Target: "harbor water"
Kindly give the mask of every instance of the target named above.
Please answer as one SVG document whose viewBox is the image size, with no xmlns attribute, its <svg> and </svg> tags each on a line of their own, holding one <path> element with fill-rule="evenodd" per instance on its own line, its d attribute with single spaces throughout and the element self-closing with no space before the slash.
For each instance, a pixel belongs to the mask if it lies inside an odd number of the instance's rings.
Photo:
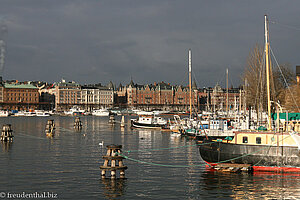
<svg viewBox="0 0 300 200">
<path fill-rule="evenodd" d="M 294 174 L 256 173 L 252 174 L 244 173 L 236 173 L 214 172 L 209 170 L 201 159 L 195 141 L 191 139 L 156 130 L 131 129 L 129 116 L 125 117 L 125 128 L 120 127 L 121 118 L 117 116 L 115 125 L 108 124 L 108 117 L 81 116 L 82 126 L 82 131 L 75 131 L 74 126 L 74 117 L 60 116 L 52 116 L 50 117 L 8 117 L 0 119 L 0 126 L 11 123 L 13 131 L 14 138 L 12 143 L 1 143 L 0 158 L 0 197 L 6 199 L 8 195 L 35 194 L 45 194 L 58 199 L 171 199 L 294 199 L 300 199 L 300 174 Z M 125 159 L 124 164 L 129 167 L 125 172 L 126 179 L 102 179 L 99 167 L 104 163 L 102 156 L 106 154 L 106 147 L 110 144 L 122 145 L 123 153 L 131 159 Z M 54 138 L 46 137 L 45 132 L 46 123 L 48 119 L 53 119 L 56 127 Z M 103 140 L 103 146 L 99 145 Z"/>
</svg>

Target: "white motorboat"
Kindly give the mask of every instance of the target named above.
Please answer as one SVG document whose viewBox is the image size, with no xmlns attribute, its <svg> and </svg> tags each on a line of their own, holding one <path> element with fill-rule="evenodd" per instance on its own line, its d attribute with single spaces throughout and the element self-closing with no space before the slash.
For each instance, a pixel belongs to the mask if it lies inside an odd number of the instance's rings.
<svg viewBox="0 0 300 200">
<path fill-rule="evenodd" d="M 36 110 L 36 116 L 41 117 L 46 117 L 50 116 L 50 113 L 48 111 L 40 110 Z"/>
<path fill-rule="evenodd" d="M 137 128 L 162 128 L 167 125 L 167 121 L 161 117 L 156 116 L 152 115 L 140 115 L 138 119 L 131 119 L 131 126 Z"/>
<path fill-rule="evenodd" d="M 109 112 L 110 113 L 107 109 L 100 109 L 96 110 L 93 110 L 92 113 L 93 116 L 109 116 Z"/>
<path fill-rule="evenodd" d="M 69 115 L 79 115 L 84 113 L 85 111 L 86 110 L 81 110 L 78 106 L 74 106 L 68 111 L 64 111 L 64 114 Z"/>
<path fill-rule="evenodd" d="M 31 116 L 36 116 L 36 112 L 32 111 L 25 111 L 24 114 L 24 116 L 33 117 Z"/>
<path fill-rule="evenodd" d="M 9 112 L 8 111 L 0 110 L 0 117 L 5 117 L 9 116 Z"/>
</svg>

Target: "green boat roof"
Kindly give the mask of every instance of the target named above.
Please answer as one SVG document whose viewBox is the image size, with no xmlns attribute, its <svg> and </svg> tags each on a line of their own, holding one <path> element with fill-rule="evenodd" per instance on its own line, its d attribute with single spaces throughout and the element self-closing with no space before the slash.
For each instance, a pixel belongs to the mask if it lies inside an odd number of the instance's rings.
<svg viewBox="0 0 300 200">
<path fill-rule="evenodd" d="M 288 113 L 288 118 L 289 122 L 291 120 L 300 120 L 300 113 Z M 279 119 L 286 119 L 286 113 L 279 113 Z M 277 119 L 277 113 L 272 113 L 272 117 L 274 121 L 275 120 Z"/>
<path fill-rule="evenodd" d="M 5 83 L 4 86 L 4 88 L 9 88 L 24 89 L 39 89 L 33 85 L 29 84 L 11 84 Z"/>
</svg>

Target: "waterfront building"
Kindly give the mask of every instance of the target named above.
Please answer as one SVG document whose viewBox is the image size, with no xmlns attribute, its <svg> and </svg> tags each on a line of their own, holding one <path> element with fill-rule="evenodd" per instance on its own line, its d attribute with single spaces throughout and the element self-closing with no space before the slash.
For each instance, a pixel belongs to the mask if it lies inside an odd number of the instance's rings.
<svg viewBox="0 0 300 200">
<path fill-rule="evenodd" d="M 166 109 L 171 110 L 169 109 L 180 110 L 186 110 L 190 103 L 189 98 L 190 98 L 189 91 L 189 87 L 179 86 L 173 86 L 168 83 L 161 82 L 161 83 L 148 84 L 144 85 L 134 84 L 132 80 L 126 87 L 127 104 L 130 107 L 140 108 L 146 110 L 161 109 L 165 110 Z M 197 87 L 194 83 L 193 87 L 192 102 L 196 110 L 198 107 L 198 92 Z M 119 93 L 126 91 L 119 88 Z"/>
<path fill-rule="evenodd" d="M 73 106 L 77 106 L 80 105 L 81 101 L 81 86 L 73 81 L 71 82 L 67 82 L 64 80 L 62 80 L 62 81 L 55 85 L 55 107 L 57 111 L 60 111 L 67 110 L 73 107 Z"/>
<path fill-rule="evenodd" d="M 122 108 L 127 107 L 127 90 L 125 86 L 124 88 L 120 82 L 119 88 L 118 86 L 114 92 L 114 105 L 117 107 Z"/>
<path fill-rule="evenodd" d="M 92 85 L 88 85 L 82 86 L 81 91 L 81 100 L 80 104 L 83 109 L 90 111 L 95 109 L 99 109 L 103 108 L 112 107 L 114 102 L 114 94 L 113 85 L 111 82 L 106 86 L 101 86 L 101 84 Z"/>
<path fill-rule="evenodd" d="M 38 107 L 42 110 L 53 110 L 55 106 L 55 102 L 56 90 L 54 84 L 50 84 L 46 83 L 39 87 L 39 99 L 40 107 Z"/>
<path fill-rule="evenodd" d="M 39 92 L 37 87 L 29 83 L 27 84 L 22 84 L 17 82 L 15 83 L 5 83 L 1 85 L 2 95 L 3 95 L 1 103 L 2 105 L 2 109 L 15 110 L 33 110 L 38 108 L 39 104 Z"/>
<path fill-rule="evenodd" d="M 226 111 L 227 99 L 227 90 L 223 88 L 222 89 L 218 83 L 214 88 L 211 88 L 205 89 L 205 92 L 208 93 L 207 110 L 214 111 Z M 228 110 L 238 110 L 242 102 L 240 101 L 241 95 L 242 90 L 239 88 L 229 88 L 228 91 Z"/>
</svg>

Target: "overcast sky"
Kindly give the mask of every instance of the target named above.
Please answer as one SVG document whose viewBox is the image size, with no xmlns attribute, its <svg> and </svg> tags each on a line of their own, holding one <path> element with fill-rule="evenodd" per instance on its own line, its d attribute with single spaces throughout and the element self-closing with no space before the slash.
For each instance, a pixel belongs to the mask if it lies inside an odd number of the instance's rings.
<svg viewBox="0 0 300 200">
<path fill-rule="evenodd" d="M 238 87 L 246 62 L 246 58 L 257 43 L 263 44 L 264 34 L 264 14 L 268 14 L 270 20 L 278 24 L 270 24 L 270 32 L 271 46 L 279 63 L 290 63 L 293 67 L 300 63 L 299 51 L 300 41 L 300 1 L 264 0 L 250 1 L 242 0 L 205 0 L 80 0 L 0 0 L 0 24 L 7 27 L 7 31 L 2 31 L 2 37 L 6 43 L 6 49 L 5 67 L 2 73 L 4 80 L 10 79 L 25 80 L 42 80 L 52 82 L 57 82 L 63 78 L 81 83 L 100 83 L 107 84 L 110 80 L 117 84 L 128 84 L 132 76 L 134 82 L 142 84 L 163 81 L 173 84 L 187 84 L 188 56 L 188 48 L 192 49 L 193 73 L 198 87 L 213 86 L 218 82 L 225 85 L 225 70 L 229 67 L 230 83 Z"/>
</svg>

